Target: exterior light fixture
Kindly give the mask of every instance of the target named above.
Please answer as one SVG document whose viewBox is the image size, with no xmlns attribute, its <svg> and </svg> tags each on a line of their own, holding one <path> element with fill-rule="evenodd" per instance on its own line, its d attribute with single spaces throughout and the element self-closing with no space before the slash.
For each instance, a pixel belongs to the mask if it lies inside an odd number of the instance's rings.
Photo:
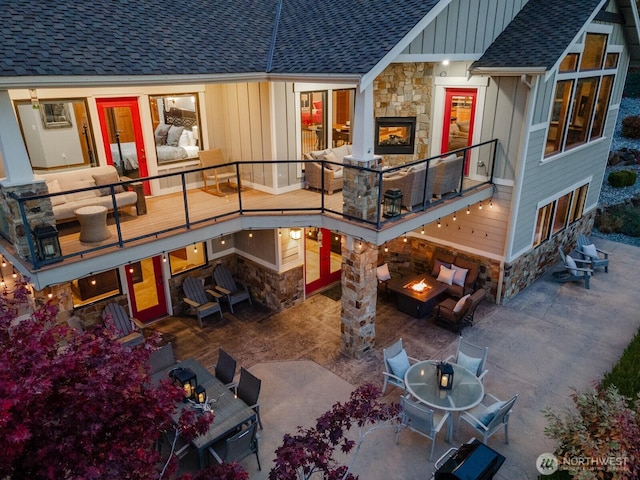
<svg viewBox="0 0 640 480">
<path fill-rule="evenodd" d="M 302 231 L 300 228 L 293 228 L 289 230 L 290 237 L 291 239 L 296 240 L 296 241 L 301 239 Z"/>
<path fill-rule="evenodd" d="M 278 236 L 281 237 L 282 235 L 282 233 L 280 229 L 278 231 Z"/>
<path fill-rule="evenodd" d="M 399 189 L 388 189 L 384 194 L 383 212 L 383 216 L 388 217 L 395 217 L 400 215 L 401 211 L 402 197 L 403 199 L 402 191 Z"/>
<path fill-rule="evenodd" d="M 423 234 L 425 233 L 425 229 L 424 224 L 421 228 L 421 232 L 419 233 Z"/>
<path fill-rule="evenodd" d="M 201 385 L 197 385 L 195 388 L 195 399 L 196 403 L 200 404 L 204 404 L 206 401 L 207 396 L 205 388 Z"/>
<path fill-rule="evenodd" d="M 384 252 L 387 253 L 388 251 L 388 247 L 386 242 L 385 241 L 384 248 Z"/>
<path fill-rule="evenodd" d="M 251 230 L 249 232 L 249 238 L 252 238 L 253 236 L 253 234 Z"/>
<path fill-rule="evenodd" d="M 184 401 L 187 401 L 189 399 L 193 400 L 195 398 L 197 383 L 197 378 L 195 373 L 191 369 L 187 368 L 183 368 L 179 367 L 174 369 L 169 372 L 169 376 L 179 385 L 183 388 L 184 392 Z"/>
<path fill-rule="evenodd" d="M 166 253 L 163 252 L 162 259 L 163 263 L 166 263 L 167 262 L 167 258 Z"/>
<path fill-rule="evenodd" d="M 439 389 L 444 390 L 449 390 L 452 388 L 453 380 L 454 373 L 453 368 L 449 363 L 442 362 L 437 364 L 437 376 Z"/>
</svg>

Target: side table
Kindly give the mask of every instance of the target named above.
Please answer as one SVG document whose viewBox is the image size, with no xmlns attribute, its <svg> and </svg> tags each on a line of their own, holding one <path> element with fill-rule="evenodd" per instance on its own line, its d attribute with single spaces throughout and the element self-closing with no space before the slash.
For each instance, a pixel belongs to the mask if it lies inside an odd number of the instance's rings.
<svg viewBox="0 0 640 480">
<path fill-rule="evenodd" d="M 143 215 L 147 213 L 147 209 L 145 196 L 143 182 L 137 182 L 129 184 L 133 190 L 137 195 L 136 211 L 137 215 Z"/>
<path fill-rule="evenodd" d="M 106 224 L 107 208 L 103 206 L 94 205 L 77 208 L 74 212 L 79 222 L 81 228 L 79 240 L 82 242 L 99 242 L 107 239 L 112 235 Z"/>
</svg>

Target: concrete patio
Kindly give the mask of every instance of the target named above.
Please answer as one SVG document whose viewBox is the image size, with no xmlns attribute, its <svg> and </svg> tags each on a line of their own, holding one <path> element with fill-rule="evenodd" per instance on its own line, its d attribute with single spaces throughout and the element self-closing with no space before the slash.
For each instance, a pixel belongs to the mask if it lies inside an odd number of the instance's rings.
<svg viewBox="0 0 640 480">
<path fill-rule="evenodd" d="M 476 323 L 462 333 L 472 343 L 489 346 L 488 373 L 484 381 L 485 390 L 503 399 L 519 394 L 510 422 L 509 444 L 504 444 L 504 435 L 500 432 L 489 440 L 489 445 L 507 458 L 496 478 L 503 480 L 537 479 L 535 461 L 541 453 L 554 451 L 555 443 L 543 435 L 546 422 L 541 412 L 547 406 L 559 411 L 570 405 L 572 386 L 581 391 L 599 380 L 616 362 L 640 325 L 637 303 L 636 273 L 640 267 L 640 250 L 633 246 L 594 238 L 597 246 L 610 252 L 611 264 L 608 275 L 599 270 L 592 279 L 590 291 L 580 283 L 553 283 L 550 271 L 506 305 L 481 304 L 476 312 Z M 457 335 L 437 326 L 429 319 L 416 319 L 397 311 L 392 301 L 378 303 L 375 352 L 359 361 L 340 354 L 340 302 L 318 294 L 303 304 L 276 315 L 259 306 L 237 305 L 235 316 L 225 311 L 225 320 L 212 316 L 201 330 L 194 318 L 170 318 L 151 326 L 149 330 L 163 332 L 163 341 L 171 341 L 179 359 L 193 356 L 209 367 L 214 364 L 221 346 L 262 379 L 261 414 L 265 429 L 260 432 L 260 454 L 263 470 L 258 472 L 255 457 L 249 457 L 242 462 L 252 479 L 266 479 L 273 464 L 274 452 L 281 442 L 283 433 L 293 433 L 296 425 L 309 426 L 335 402 L 345 400 L 353 387 L 369 382 L 382 386 L 382 349 L 401 336 L 410 357 L 442 359 L 455 352 Z M 381 429 L 368 437 L 353 467 L 353 472 L 362 479 L 391 478 L 414 479 L 430 477 L 435 465 L 427 460 L 431 442 L 416 434 L 405 431 L 395 445 L 395 429 Z M 471 428 L 464 423 L 452 444 L 456 446 L 475 435 Z M 437 439 L 435 459 L 450 447 L 442 434 Z M 384 398 L 388 401 L 399 401 L 400 389 L 391 389 Z M 187 472 L 191 467 L 188 460 L 182 467 Z"/>
</svg>

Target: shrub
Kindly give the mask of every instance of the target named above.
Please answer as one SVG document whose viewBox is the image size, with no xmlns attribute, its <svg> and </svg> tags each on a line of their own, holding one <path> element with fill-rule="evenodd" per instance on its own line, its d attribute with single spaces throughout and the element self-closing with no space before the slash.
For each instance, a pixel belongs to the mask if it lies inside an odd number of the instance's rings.
<svg viewBox="0 0 640 480">
<path fill-rule="evenodd" d="M 630 398 L 635 398 L 640 391 L 640 369 L 637 368 L 640 361 L 640 333 L 636 333 L 634 338 L 624 351 L 622 356 L 618 363 L 613 367 L 611 371 L 605 375 L 602 381 L 602 387 L 608 387 L 614 384 L 620 393 Z"/>
<path fill-rule="evenodd" d="M 622 129 L 622 135 L 627 138 L 640 138 L 640 116 L 628 116 L 623 119 L 621 123 Z"/>
<path fill-rule="evenodd" d="M 623 226 L 625 221 L 623 216 L 612 209 L 609 209 L 603 213 L 596 216 L 595 221 L 595 227 L 601 232 L 606 234 L 613 233 L 618 233 Z"/>
<path fill-rule="evenodd" d="M 610 173 L 608 177 L 608 182 L 612 187 L 616 188 L 620 188 L 634 185 L 637 179 L 637 173 L 633 171 L 627 170 L 621 170 L 619 171 L 615 171 Z"/>
</svg>

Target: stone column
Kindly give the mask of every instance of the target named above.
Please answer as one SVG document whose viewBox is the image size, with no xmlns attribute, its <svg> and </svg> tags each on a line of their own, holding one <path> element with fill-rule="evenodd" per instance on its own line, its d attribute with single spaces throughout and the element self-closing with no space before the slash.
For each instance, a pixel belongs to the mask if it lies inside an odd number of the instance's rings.
<svg viewBox="0 0 640 480">
<path fill-rule="evenodd" d="M 364 170 L 348 167 L 353 165 L 373 170 L 379 170 L 381 165 L 381 156 L 376 156 L 365 159 L 358 159 L 353 156 L 344 157 L 343 213 L 356 218 L 366 220 L 373 222 L 377 222 L 379 206 L 378 201 L 379 183 L 380 175 L 377 171 Z"/>
<path fill-rule="evenodd" d="M 361 358 L 375 348 L 375 325 L 377 290 L 376 268 L 378 252 L 377 247 L 370 243 L 345 235 L 343 240 L 342 251 L 342 270 L 341 343 L 341 351 L 352 358 Z"/>
</svg>

